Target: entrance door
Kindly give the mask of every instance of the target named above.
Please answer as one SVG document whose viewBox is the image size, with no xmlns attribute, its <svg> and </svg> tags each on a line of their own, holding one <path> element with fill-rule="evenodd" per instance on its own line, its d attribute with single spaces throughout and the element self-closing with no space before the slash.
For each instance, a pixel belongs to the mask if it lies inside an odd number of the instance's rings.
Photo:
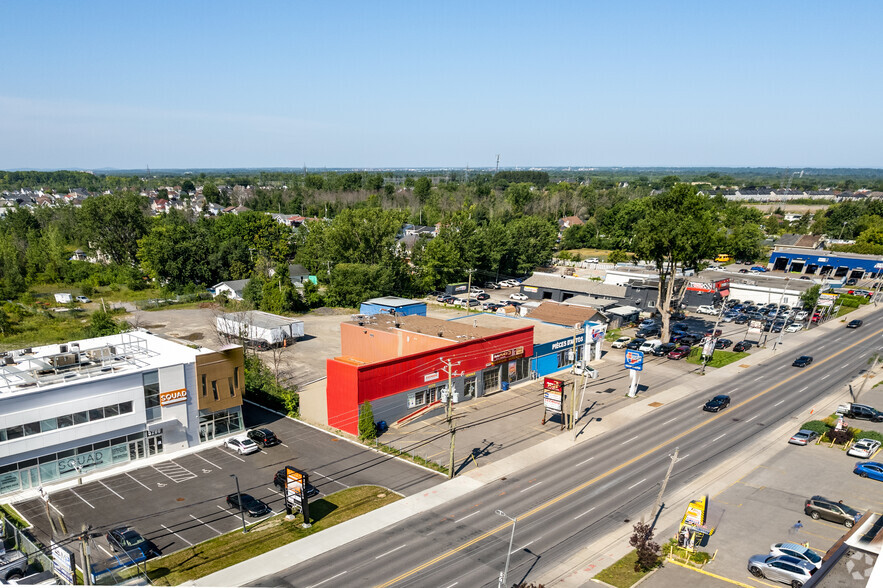
<svg viewBox="0 0 883 588">
<path fill-rule="evenodd" d="M 472 376 L 464 380 L 464 396 L 467 398 L 475 398 L 477 386 L 476 385 L 476 377 Z"/>
<path fill-rule="evenodd" d="M 200 442 L 203 442 L 214 439 L 214 428 L 213 423 L 209 422 L 207 423 L 201 423 L 199 435 L 200 435 Z"/>
<path fill-rule="evenodd" d="M 23 490 L 32 487 L 38 487 L 40 486 L 38 466 L 24 469 L 19 472 L 21 481 L 21 487 Z"/>
<path fill-rule="evenodd" d="M 148 437 L 147 442 L 148 455 L 152 456 L 158 453 L 162 453 L 163 449 L 162 440 L 162 436 L 155 437 Z"/>
<path fill-rule="evenodd" d="M 135 441 L 129 443 L 129 452 L 130 460 L 142 459 L 145 455 L 145 448 L 144 439 Z"/>
</svg>

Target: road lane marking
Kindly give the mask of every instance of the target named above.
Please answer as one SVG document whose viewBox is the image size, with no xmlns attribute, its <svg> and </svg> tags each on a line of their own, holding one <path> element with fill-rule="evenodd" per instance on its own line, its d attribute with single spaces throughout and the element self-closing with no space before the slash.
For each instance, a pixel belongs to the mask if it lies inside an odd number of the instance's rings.
<svg viewBox="0 0 883 588">
<path fill-rule="evenodd" d="M 677 463 L 678 462 L 685 460 L 691 454 L 687 454 L 683 456 L 682 456 L 677 459 Z"/>
<path fill-rule="evenodd" d="M 477 514 L 479 514 L 480 510 L 479 511 L 475 511 L 459 519 L 454 521 L 454 523 L 458 523 Z"/>
<path fill-rule="evenodd" d="M 785 399 L 781 400 L 777 403 L 773 405 L 775 406 L 778 406 L 782 404 L 785 400 L 783 400 Z"/>
<path fill-rule="evenodd" d="M 759 414 L 752 417 L 746 421 L 744 422 L 750 422 L 759 417 L 760 416 Z"/>
<path fill-rule="evenodd" d="M 533 544 L 536 541 L 531 541 L 521 547 L 514 550 L 510 552 L 510 555 L 522 550 L 526 549 L 529 545 Z"/>
<path fill-rule="evenodd" d="M 452 588 L 458 584 L 458 582 L 454 582 L 454 583 L 446 587 L 447 588 Z"/>
<path fill-rule="evenodd" d="M 696 431 L 713 423 L 718 419 L 724 417 L 726 413 L 716 413 L 715 415 L 661 442 L 655 446 L 593 478 L 557 495 L 553 498 L 516 517 L 514 521 L 507 521 L 488 531 L 442 553 L 387 581 L 375 588 L 387 588 L 465 550 L 474 545 L 487 539 L 508 528 L 513 524 L 526 519 L 578 493 L 623 469 L 663 449 Z M 865 342 L 883 333 L 883 328 L 838 351 L 826 358 L 761 391 L 733 406 L 734 409 L 740 408 L 797 378 Z M 756 381 L 769 376 L 760 376 Z"/>
<path fill-rule="evenodd" d="M 669 420 L 662 423 L 664 425 L 672 422 L 676 420 L 681 417 L 675 417 Z"/>
<path fill-rule="evenodd" d="M 830 373 L 826 375 L 819 379 L 824 380 L 831 376 L 831 373 Z"/>
<path fill-rule="evenodd" d="M 759 377 L 754 379 L 753 381 L 759 381 L 767 377 L 768 376 L 761 376 Z"/>
<path fill-rule="evenodd" d="M 636 435 L 630 439 L 620 444 L 623 445 L 624 445 L 629 443 L 637 439 L 638 439 L 639 436 Z"/>
<path fill-rule="evenodd" d="M 806 391 L 808 388 L 808 386 L 806 386 L 802 388 L 798 391 L 799 393 L 802 392 Z"/>
<path fill-rule="evenodd" d="M 643 479 L 629 487 L 626 489 L 630 490 L 642 483 L 646 481 L 646 478 Z"/>
<path fill-rule="evenodd" d="M 314 474 L 327 479 L 338 484 L 339 484 L 345 488 L 349 488 L 349 486 L 335 479 L 325 475 L 315 470 L 313 470 L 313 474 Z"/>
<path fill-rule="evenodd" d="M 201 459 L 216 468 L 220 470 L 224 469 L 223 468 L 217 465 L 198 454 L 193 454 L 197 457 Z"/>
<path fill-rule="evenodd" d="M 823 349 L 827 346 L 825 345 L 823 345 L 817 348 L 820 350 Z"/>
<path fill-rule="evenodd" d="M 574 467 L 577 467 L 586 463 L 587 463 L 595 458 L 593 456 L 575 465 L 577 466 Z"/>
<path fill-rule="evenodd" d="M 543 483 L 542 480 L 541 482 L 537 482 L 537 483 L 530 486 L 520 491 L 520 493 L 522 493 L 535 487 Z"/>
<path fill-rule="evenodd" d="M 407 546 L 404 544 L 400 546 L 382 554 L 375 557 L 374 559 L 376 560 L 386 556 Z"/>
<path fill-rule="evenodd" d="M 69 490 L 78 498 L 89 506 L 91 507 L 89 508 L 95 509 L 95 507 L 76 493 L 73 489 Z"/>
<path fill-rule="evenodd" d="M 333 580 L 347 573 L 347 571 L 343 571 L 343 572 L 331 577 L 316 584 L 312 585 L 306 588 L 314 588 L 332 580 Z"/>
<path fill-rule="evenodd" d="M 189 516 L 201 524 L 205 525 L 207 527 L 219 535 L 220 535 L 224 534 L 222 533 L 213 527 L 209 524 L 203 521 L 191 514 Z"/>
<path fill-rule="evenodd" d="M 193 546 L 193 543 L 192 543 L 186 539 L 162 524 L 160 525 L 165 529 L 170 533 L 171 533 L 185 542 L 190 546 Z"/>
<path fill-rule="evenodd" d="M 726 433 L 719 436 L 712 440 L 712 443 L 726 436 Z"/>
<path fill-rule="evenodd" d="M 593 511 L 597 507 L 593 507 L 588 510 L 573 518 L 575 520 Z"/>
<path fill-rule="evenodd" d="M 152 489 L 129 474 L 127 472 L 126 475 L 127 476 L 148 490 L 152 492 Z"/>
<path fill-rule="evenodd" d="M 99 480 L 98 482 L 104 487 L 111 492 L 117 496 L 121 499 L 124 500 L 125 498 L 109 487 L 103 482 Z"/>
</svg>

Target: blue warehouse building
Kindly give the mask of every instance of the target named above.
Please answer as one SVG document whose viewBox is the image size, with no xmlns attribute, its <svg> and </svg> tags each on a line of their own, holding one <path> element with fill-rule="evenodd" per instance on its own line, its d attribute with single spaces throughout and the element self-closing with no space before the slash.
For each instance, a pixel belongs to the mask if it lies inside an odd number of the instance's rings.
<svg viewBox="0 0 883 588">
<path fill-rule="evenodd" d="M 849 279 L 876 278 L 883 268 L 883 256 L 879 256 L 823 250 L 819 249 L 778 248 L 771 253 L 770 262 L 771 270 L 844 280 Z"/>
<path fill-rule="evenodd" d="M 384 297 L 374 298 L 363 302 L 360 306 L 360 314 L 366 315 L 385 314 L 394 314 L 400 316 L 415 315 L 426 316 L 426 303 L 405 298 L 391 297 Z"/>
</svg>

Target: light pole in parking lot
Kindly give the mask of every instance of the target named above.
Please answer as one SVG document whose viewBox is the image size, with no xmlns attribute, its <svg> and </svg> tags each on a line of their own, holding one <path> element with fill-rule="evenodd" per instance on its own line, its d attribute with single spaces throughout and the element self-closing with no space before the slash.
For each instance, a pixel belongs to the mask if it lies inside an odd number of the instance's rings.
<svg viewBox="0 0 883 588">
<path fill-rule="evenodd" d="M 504 569 L 501 573 L 499 579 L 498 588 L 504 588 L 507 584 L 507 577 L 515 531 L 517 521 L 517 517 L 511 517 L 507 515 L 501 510 L 496 510 L 495 513 L 508 519 L 512 522 L 512 530 L 511 530 L 509 546 L 507 552 L 506 560 Z"/>
<path fill-rule="evenodd" d="M 231 477 L 235 479 L 236 487 L 237 501 L 239 505 L 240 514 L 242 523 L 243 533 L 247 533 L 246 525 L 244 515 L 240 490 L 238 478 L 235 474 L 230 474 Z"/>
</svg>

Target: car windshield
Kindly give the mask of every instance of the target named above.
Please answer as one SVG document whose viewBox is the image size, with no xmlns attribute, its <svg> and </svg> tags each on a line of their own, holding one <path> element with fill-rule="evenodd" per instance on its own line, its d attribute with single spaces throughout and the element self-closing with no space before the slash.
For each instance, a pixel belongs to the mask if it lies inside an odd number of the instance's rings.
<svg viewBox="0 0 883 588">
<path fill-rule="evenodd" d="M 142 542 L 142 538 L 137 532 L 129 530 L 125 532 L 120 535 L 120 541 L 121 545 L 126 546 L 134 546 Z"/>
<path fill-rule="evenodd" d="M 259 506 L 259 501 L 250 495 L 246 494 L 241 494 L 241 500 L 243 507 L 247 508 L 252 507 Z"/>
<path fill-rule="evenodd" d="M 807 438 L 809 435 L 807 433 L 799 432 L 793 436 L 796 438 Z"/>
</svg>

